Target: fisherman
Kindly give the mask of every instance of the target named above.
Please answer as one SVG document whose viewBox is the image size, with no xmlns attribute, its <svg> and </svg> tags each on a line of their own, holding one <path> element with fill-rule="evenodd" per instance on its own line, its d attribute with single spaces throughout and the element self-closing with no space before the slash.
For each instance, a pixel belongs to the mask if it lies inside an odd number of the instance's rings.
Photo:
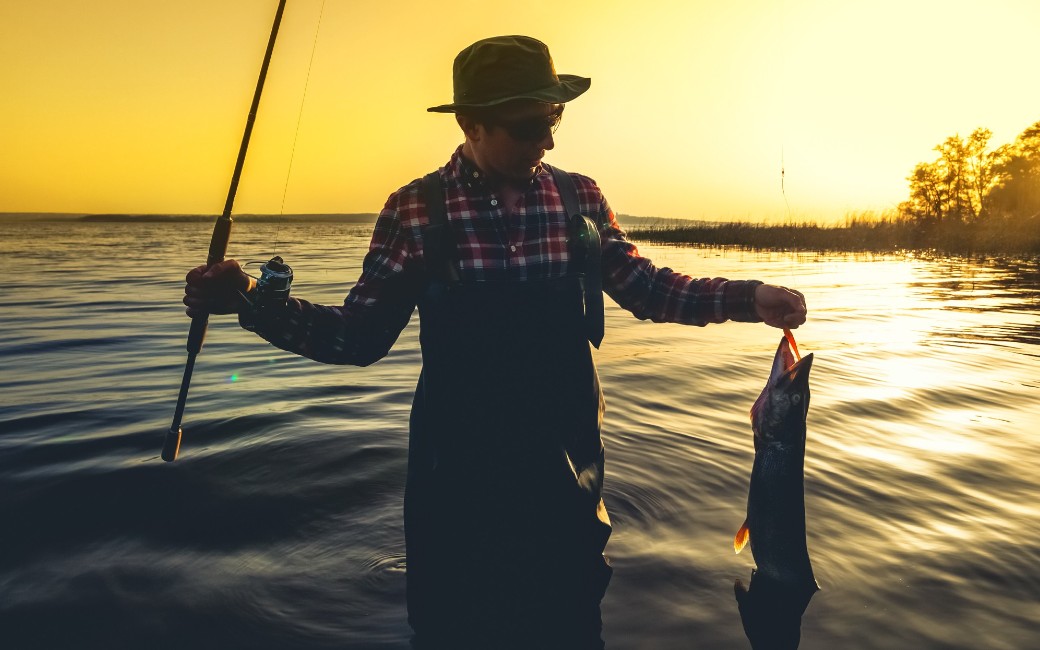
<svg viewBox="0 0 1040 650">
<path fill-rule="evenodd" d="M 630 243 L 594 180 L 544 164 L 566 104 L 590 88 L 590 79 L 556 72 L 546 44 L 526 36 L 499 36 L 478 41 L 458 53 L 453 68 L 454 101 L 427 110 L 454 114 L 465 139 L 441 169 L 392 193 L 378 217 L 361 275 L 341 306 L 323 306 L 293 296 L 273 306 L 256 299 L 256 284 L 233 259 L 189 271 L 184 301 L 189 315 L 238 313 L 241 325 L 282 349 L 326 363 L 366 366 L 385 356 L 418 306 L 423 364 L 412 406 L 405 505 L 408 616 L 418 648 L 602 647 L 599 605 L 612 571 L 602 554 L 612 528 L 602 498 L 604 456 L 600 433 L 604 404 L 590 346 L 598 347 L 603 334 L 602 291 L 640 319 L 702 326 L 729 320 L 793 328 L 805 322 L 806 308 L 801 293 L 753 280 L 697 279 L 655 266 Z"/>
</svg>

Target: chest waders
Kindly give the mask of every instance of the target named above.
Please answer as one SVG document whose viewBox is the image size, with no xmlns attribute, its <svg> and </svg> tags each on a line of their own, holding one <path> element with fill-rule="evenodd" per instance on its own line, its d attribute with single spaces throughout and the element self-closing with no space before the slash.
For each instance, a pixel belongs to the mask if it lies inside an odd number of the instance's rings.
<svg viewBox="0 0 1040 650">
<path fill-rule="evenodd" d="M 440 178 L 435 172 L 423 180 L 430 223 L 423 233 L 428 282 L 418 302 L 423 366 L 412 407 L 405 512 L 409 619 L 419 641 L 448 638 L 455 647 L 505 647 L 509 639 L 529 644 L 534 634 L 543 648 L 559 643 L 582 648 L 599 640 L 599 604 L 611 573 L 602 555 L 611 528 L 601 497 L 604 461 L 600 431 L 604 402 L 589 343 L 599 346 L 604 330 L 599 258 L 600 244 L 597 226 L 579 214 L 577 193 L 567 173 L 552 169 L 568 215 L 570 266 L 565 278 L 519 282 L 460 282 L 455 260 L 455 235 L 447 219 Z"/>
</svg>

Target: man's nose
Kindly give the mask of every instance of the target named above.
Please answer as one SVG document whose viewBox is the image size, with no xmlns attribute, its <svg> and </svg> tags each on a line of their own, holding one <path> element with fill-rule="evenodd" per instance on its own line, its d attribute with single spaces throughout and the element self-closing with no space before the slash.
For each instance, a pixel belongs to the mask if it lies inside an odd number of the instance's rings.
<svg viewBox="0 0 1040 650">
<path fill-rule="evenodd" d="M 551 130 L 547 130 L 545 137 L 540 141 L 538 142 L 538 146 L 542 149 L 547 150 L 551 150 L 555 147 L 553 133 Z"/>
</svg>

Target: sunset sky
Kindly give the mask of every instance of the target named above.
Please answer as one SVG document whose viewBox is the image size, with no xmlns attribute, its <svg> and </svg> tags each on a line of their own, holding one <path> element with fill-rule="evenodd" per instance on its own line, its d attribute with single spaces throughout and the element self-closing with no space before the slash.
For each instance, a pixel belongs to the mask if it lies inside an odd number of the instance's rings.
<svg viewBox="0 0 1040 650">
<path fill-rule="evenodd" d="M 521 32 L 547 42 L 559 72 L 592 77 L 591 90 L 570 104 L 547 161 L 596 178 L 616 212 L 645 216 L 732 220 L 841 220 L 848 212 L 892 208 L 907 195 L 906 177 L 917 163 L 935 158 L 932 148 L 950 135 L 989 127 L 995 145 L 1009 142 L 1040 117 L 1039 53 L 1040 3 L 1035 0 L 646 0 L 586 0 L 525 3 L 327 0 L 318 31 L 322 0 L 289 0 L 235 206 L 235 213 L 311 213 L 378 212 L 390 191 L 444 163 L 462 137 L 451 116 L 427 113 L 426 107 L 451 101 L 451 60 L 464 45 L 488 36 Z M 277 0 L 2 0 L 0 12 L 0 212 L 220 213 Z M 786 197 L 780 192 L 784 166 Z"/>
</svg>

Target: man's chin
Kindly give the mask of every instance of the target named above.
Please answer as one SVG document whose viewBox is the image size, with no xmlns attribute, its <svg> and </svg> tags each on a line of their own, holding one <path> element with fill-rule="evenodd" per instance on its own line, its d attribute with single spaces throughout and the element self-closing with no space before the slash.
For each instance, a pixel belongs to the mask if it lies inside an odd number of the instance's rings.
<svg viewBox="0 0 1040 650">
<path fill-rule="evenodd" d="M 531 180 L 538 171 L 539 167 L 532 167 L 520 169 L 510 174 L 507 178 L 507 180 L 513 183 L 525 183 Z"/>
<path fill-rule="evenodd" d="M 529 166 L 525 167 L 524 173 L 522 175 L 525 180 L 529 179 L 540 171 L 541 167 L 541 160 L 537 160 L 529 163 Z"/>
</svg>

